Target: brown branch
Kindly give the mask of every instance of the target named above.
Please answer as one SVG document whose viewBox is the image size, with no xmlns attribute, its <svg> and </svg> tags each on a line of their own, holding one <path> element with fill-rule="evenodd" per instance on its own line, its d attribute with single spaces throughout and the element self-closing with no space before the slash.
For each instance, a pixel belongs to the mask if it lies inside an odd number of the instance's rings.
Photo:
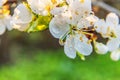
<svg viewBox="0 0 120 80">
<path fill-rule="evenodd" d="M 120 10 L 117 9 L 107 4 L 102 1 L 94 0 L 92 0 L 92 4 L 96 6 L 98 6 L 110 12 L 114 12 L 115 13 L 120 17 Z"/>
</svg>

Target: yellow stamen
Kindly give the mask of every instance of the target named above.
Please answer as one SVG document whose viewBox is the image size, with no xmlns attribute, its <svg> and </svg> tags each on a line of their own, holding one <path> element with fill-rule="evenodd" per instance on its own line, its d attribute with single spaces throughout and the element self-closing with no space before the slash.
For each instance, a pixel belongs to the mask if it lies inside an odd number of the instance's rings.
<svg viewBox="0 0 120 80">
<path fill-rule="evenodd" d="M 0 9 L 0 18 L 2 18 L 7 15 L 9 15 L 10 12 L 8 8 L 8 5 L 4 6 Z"/>
<path fill-rule="evenodd" d="M 80 0 L 81 3 L 84 3 L 85 0 Z"/>
<path fill-rule="evenodd" d="M 46 9 L 48 11 L 50 11 L 51 7 L 50 5 L 46 6 L 45 10 Z"/>
<path fill-rule="evenodd" d="M 55 4 L 57 3 L 57 0 L 51 0 L 52 3 Z"/>
<path fill-rule="evenodd" d="M 81 42 L 83 42 L 83 38 L 81 36 L 80 38 Z"/>
<path fill-rule="evenodd" d="M 78 15 L 80 14 L 76 11 L 75 14 Z"/>
<path fill-rule="evenodd" d="M 93 40 L 88 40 L 87 42 L 89 45 L 92 41 Z"/>
<path fill-rule="evenodd" d="M 42 31 L 46 29 L 47 27 L 44 25 L 38 25 L 37 28 L 38 30 Z"/>
</svg>

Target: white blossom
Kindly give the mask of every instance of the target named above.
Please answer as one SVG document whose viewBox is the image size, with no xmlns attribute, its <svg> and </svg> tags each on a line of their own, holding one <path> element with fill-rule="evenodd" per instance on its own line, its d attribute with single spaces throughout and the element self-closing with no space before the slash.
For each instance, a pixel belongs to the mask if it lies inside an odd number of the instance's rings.
<svg viewBox="0 0 120 80">
<path fill-rule="evenodd" d="M 111 13 L 107 15 L 106 20 L 107 21 L 101 20 L 97 21 L 95 24 L 96 31 L 102 35 L 104 39 L 105 38 L 108 38 L 109 39 L 107 43 L 108 44 L 106 44 L 109 49 L 109 51 L 113 51 L 117 49 L 118 47 L 119 49 L 120 41 L 120 27 L 118 23 L 119 23 L 119 21 L 118 17 L 115 13 Z"/>
<path fill-rule="evenodd" d="M 66 39 L 64 45 L 64 50 L 66 55 L 71 58 L 75 58 L 76 57 L 76 53 L 79 52 L 79 54 L 86 56 L 90 55 L 91 54 L 93 50 L 92 45 L 90 41 L 87 37 L 86 34 L 87 34 L 86 29 L 84 32 L 83 28 L 87 28 L 91 26 L 91 24 L 89 23 L 94 22 L 92 23 L 96 22 L 96 20 L 95 16 L 90 15 L 91 11 L 91 7 L 90 3 L 91 1 L 89 0 L 87 3 L 87 0 L 84 1 L 86 2 L 82 2 L 78 0 L 74 0 L 67 3 L 69 3 L 69 6 L 58 7 L 58 8 L 53 9 L 51 13 L 55 16 L 54 17 L 51 21 L 49 27 L 49 29 L 51 33 L 55 38 L 59 38 L 61 41 L 61 38 L 65 38 L 66 36 Z M 85 11 L 85 12 L 83 11 L 84 9 Z M 77 5 L 79 6 L 76 6 Z M 87 6 L 88 5 L 90 6 Z"/>
<path fill-rule="evenodd" d="M 22 4 L 20 4 L 15 8 L 14 13 L 12 17 L 11 26 L 15 29 L 17 29 L 21 31 L 25 31 L 28 27 L 29 24 L 32 20 L 32 14 L 27 8 L 27 7 Z"/>
</svg>

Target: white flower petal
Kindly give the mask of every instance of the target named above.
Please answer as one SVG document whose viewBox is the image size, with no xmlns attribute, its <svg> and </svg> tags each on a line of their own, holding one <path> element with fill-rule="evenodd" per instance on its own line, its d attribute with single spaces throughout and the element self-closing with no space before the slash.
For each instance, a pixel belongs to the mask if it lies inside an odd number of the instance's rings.
<svg viewBox="0 0 120 80">
<path fill-rule="evenodd" d="M 73 3 L 72 2 L 75 0 L 66 0 L 66 1 L 69 5 Z"/>
<path fill-rule="evenodd" d="M 38 14 L 42 14 L 41 11 L 44 11 L 45 6 L 44 2 L 43 4 L 40 0 L 33 1 L 35 0 L 27 0 L 27 1 L 31 8 L 34 13 Z"/>
<path fill-rule="evenodd" d="M 113 51 L 119 48 L 120 42 L 120 40 L 118 38 L 114 38 L 112 39 L 107 42 L 107 46 L 109 49 L 109 51 Z"/>
<path fill-rule="evenodd" d="M 105 27 L 104 29 L 105 24 L 106 25 L 104 20 L 101 20 L 97 21 L 94 25 L 95 28 L 98 33 L 104 32 L 102 33 L 107 33 L 107 28 Z M 101 30 L 105 29 L 104 30 L 104 31 Z"/>
<path fill-rule="evenodd" d="M 55 4 L 54 5 L 54 1 L 50 0 L 35 0 L 37 1 L 31 0 L 27 0 L 29 5 L 30 5 L 30 7 L 34 13 L 45 16 L 48 15 L 49 11 L 53 8 Z M 56 5 L 60 3 L 61 2 L 63 1 L 61 0 L 57 1 L 59 0 L 57 0 Z"/>
<path fill-rule="evenodd" d="M 67 37 L 64 47 L 64 51 L 66 55 L 70 58 L 73 58 L 73 60 L 76 56 L 76 50 L 74 48 L 74 40 L 73 36 L 67 36 Z"/>
<path fill-rule="evenodd" d="M 86 28 L 90 27 L 89 21 L 85 19 L 81 18 L 83 19 L 80 19 L 77 25 L 77 28 L 82 29 L 82 28 Z"/>
<path fill-rule="evenodd" d="M 116 49 L 118 50 L 113 51 L 110 56 L 112 60 L 117 61 L 120 59 L 120 49 Z"/>
<path fill-rule="evenodd" d="M 94 50 L 92 49 L 92 45 L 90 43 L 88 43 L 88 40 L 87 37 L 85 35 L 76 35 L 74 42 L 75 41 L 75 48 L 80 53 L 83 54 L 84 56 L 87 56 L 90 55 L 92 52 Z M 80 38 L 82 38 L 80 39 Z M 81 39 L 83 39 L 81 40 Z"/>
<path fill-rule="evenodd" d="M 51 33 L 55 38 L 59 38 L 65 34 L 65 33 L 69 31 L 70 27 L 69 26 L 64 19 L 64 17 L 63 19 L 60 15 L 59 17 L 56 17 L 52 19 L 49 25 L 49 29 Z"/>
<path fill-rule="evenodd" d="M 120 40 L 120 25 L 118 25 L 117 27 L 116 25 L 115 32 L 115 33 L 118 39 L 119 38 Z"/>
<path fill-rule="evenodd" d="M 78 0 L 80 1 L 82 5 L 80 5 L 88 11 L 91 11 L 92 7 L 91 4 L 91 0 Z M 85 13 L 86 13 L 86 12 L 85 11 Z"/>
<path fill-rule="evenodd" d="M 109 23 L 113 23 L 114 25 L 118 25 L 119 21 L 119 17 L 114 13 L 109 13 L 106 18 L 106 22 Z"/>
<path fill-rule="evenodd" d="M 71 5 L 75 10 L 79 12 L 80 11 L 81 14 L 82 13 L 86 13 L 86 10 L 89 14 L 89 10 L 90 12 L 92 8 L 91 7 L 91 0 L 74 0 Z M 78 9 L 82 9 L 80 10 Z M 82 12 L 81 11 L 82 10 Z"/>
<path fill-rule="evenodd" d="M 6 26 L 6 27 L 9 31 L 13 29 L 11 25 L 10 24 L 11 16 L 9 15 L 5 17 L 4 22 Z"/>
<path fill-rule="evenodd" d="M 25 31 L 28 27 L 29 24 L 32 20 L 32 14 L 23 4 L 19 4 L 16 8 L 15 10 L 11 21 L 10 24 L 14 29 L 17 29 L 21 31 Z"/>
<path fill-rule="evenodd" d="M 64 7 L 56 7 L 51 10 L 51 14 L 54 15 L 59 15 L 63 13 L 64 13 L 67 8 L 67 6 L 62 6 Z"/>
<path fill-rule="evenodd" d="M 108 47 L 105 45 L 101 43 L 95 42 L 95 51 L 99 54 L 106 54 L 108 51 Z"/>
<path fill-rule="evenodd" d="M 6 26 L 3 24 L 4 25 L 0 24 L 0 35 L 4 34 L 5 30 L 6 30 Z"/>
<path fill-rule="evenodd" d="M 97 21 L 94 25 L 95 29 L 97 30 L 95 31 L 99 33 L 105 38 L 109 36 L 109 34 L 107 33 L 110 33 L 111 29 L 112 28 L 108 26 L 110 25 L 106 24 L 107 23 L 103 20 L 101 19 Z M 109 31 L 110 32 L 108 32 L 108 31 Z"/>
<path fill-rule="evenodd" d="M 19 23 L 11 22 L 11 26 L 15 29 L 20 30 L 18 31 L 23 31 L 27 30 L 29 26 L 28 27 L 29 23 Z"/>
<path fill-rule="evenodd" d="M 98 17 L 94 15 L 89 15 L 91 16 L 86 17 L 86 20 L 90 22 L 89 23 L 92 27 L 94 24 L 95 23 L 100 19 Z"/>
<path fill-rule="evenodd" d="M 5 3 L 8 1 L 6 0 L 0 0 L 0 7 Z"/>
<path fill-rule="evenodd" d="M 27 23 L 31 21 L 32 19 L 32 14 L 23 4 L 19 4 L 14 11 L 13 18 L 12 19 L 17 23 Z"/>
</svg>

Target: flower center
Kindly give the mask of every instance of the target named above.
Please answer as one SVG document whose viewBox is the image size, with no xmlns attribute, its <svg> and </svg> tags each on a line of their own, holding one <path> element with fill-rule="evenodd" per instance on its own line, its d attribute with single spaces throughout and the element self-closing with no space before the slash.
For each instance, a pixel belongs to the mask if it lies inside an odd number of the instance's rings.
<svg viewBox="0 0 120 80">
<path fill-rule="evenodd" d="M 58 2 L 55 0 L 51 0 L 52 3 L 55 4 Z"/>
</svg>

